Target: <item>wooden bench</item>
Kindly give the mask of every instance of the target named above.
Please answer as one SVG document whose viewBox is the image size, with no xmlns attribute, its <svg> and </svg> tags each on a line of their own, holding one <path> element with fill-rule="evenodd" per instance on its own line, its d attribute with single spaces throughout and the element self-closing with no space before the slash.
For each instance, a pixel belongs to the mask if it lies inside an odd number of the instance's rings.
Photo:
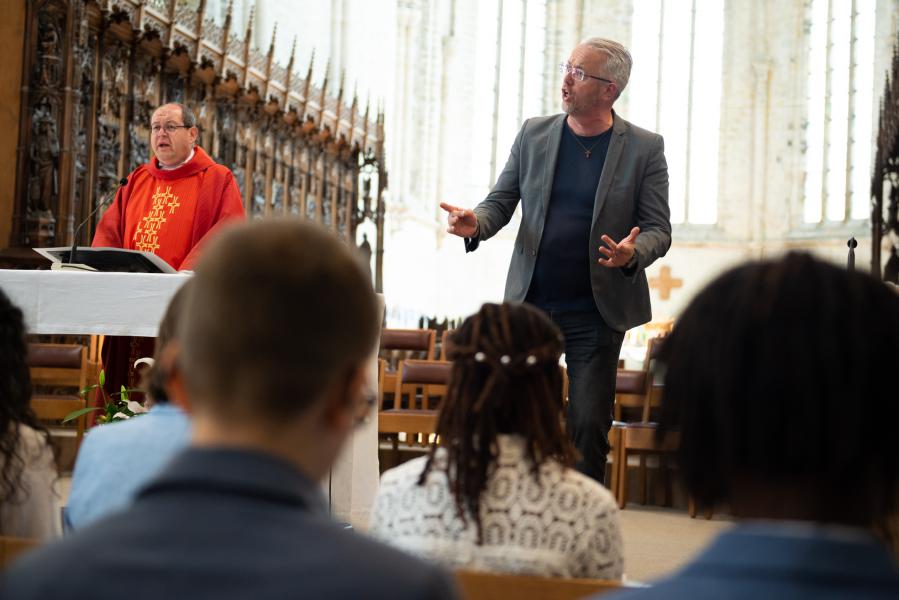
<svg viewBox="0 0 899 600">
<path fill-rule="evenodd" d="M 462 598 L 466 600 L 573 600 L 585 598 L 595 595 L 620 590 L 622 584 L 618 581 L 593 579 L 581 579 L 531 576 L 525 575 L 490 573 L 464 570 L 456 570 L 455 576 Z"/>
</svg>

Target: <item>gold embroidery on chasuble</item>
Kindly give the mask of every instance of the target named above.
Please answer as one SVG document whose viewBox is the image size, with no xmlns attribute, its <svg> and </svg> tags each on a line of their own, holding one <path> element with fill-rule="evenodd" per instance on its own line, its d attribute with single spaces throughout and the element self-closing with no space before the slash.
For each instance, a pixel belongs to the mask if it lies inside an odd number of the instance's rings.
<svg viewBox="0 0 899 600">
<path fill-rule="evenodd" d="M 166 215 L 174 215 L 175 211 L 180 205 L 179 197 L 171 193 L 171 186 L 166 186 L 165 192 L 161 191 L 161 186 L 157 186 L 156 191 L 152 197 L 152 205 L 149 211 L 137 225 L 133 238 L 134 245 L 137 250 L 148 251 L 154 253 L 159 249 L 158 236 L 163 223 L 167 220 Z"/>
</svg>

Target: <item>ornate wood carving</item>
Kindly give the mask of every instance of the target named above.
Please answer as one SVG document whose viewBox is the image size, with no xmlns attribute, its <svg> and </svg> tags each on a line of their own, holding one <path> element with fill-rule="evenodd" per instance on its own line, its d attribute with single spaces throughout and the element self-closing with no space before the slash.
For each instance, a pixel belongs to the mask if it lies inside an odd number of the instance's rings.
<svg viewBox="0 0 899 600">
<path fill-rule="evenodd" d="M 899 284 L 899 35 L 898 33 L 890 71 L 886 80 L 884 94 L 881 101 L 879 127 L 872 180 L 872 274 L 876 277 Z M 890 255 L 881 272 L 881 254 L 883 237 L 888 238 Z M 884 211 L 884 201 L 885 187 L 888 191 L 886 211 Z"/>
<path fill-rule="evenodd" d="M 154 107 L 172 100 L 190 105 L 199 119 L 201 145 L 218 161 L 232 168 L 252 219 L 291 215 L 319 222 L 376 256 L 375 286 L 380 290 L 383 235 L 383 191 L 386 185 L 382 112 L 371 118 L 368 105 L 362 113 L 355 94 L 349 106 L 345 101 L 342 79 L 336 97 L 329 92 L 327 78 L 320 88 L 312 83 L 312 60 L 305 75 L 295 72 L 293 54 L 286 68 L 274 61 L 274 36 L 266 54 L 251 46 L 252 17 L 244 36 L 233 32 L 230 10 L 222 28 L 205 14 L 205 0 L 27 0 L 21 119 L 16 170 L 17 198 L 10 244 L 16 246 L 45 246 L 71 243 L 74 229 L 115 186 L 120 178 L 149 158 L 149 121 Z M 377 240 L 356 239 L 357 227 L 368 220 L 377 228 Z M 80 236 L 79 243 L 89 243 L 98 214 Z"/>
</svg>

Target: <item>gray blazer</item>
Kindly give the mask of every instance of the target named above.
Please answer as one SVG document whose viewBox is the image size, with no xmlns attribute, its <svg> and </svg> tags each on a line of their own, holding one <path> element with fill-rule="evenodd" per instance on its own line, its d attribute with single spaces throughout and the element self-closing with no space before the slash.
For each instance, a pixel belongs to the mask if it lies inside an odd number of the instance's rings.
<svg viewBox="0 0 899 600">
<path fill-rule="evenodd" d="M 589 249 L 591 281 L 594 299 L 601 316 L 610 327 L 621 332 L 651 320 L 651 312 L 647 281 L 644 269 L 666 253 L 671 244 L 670 213 L 668 203 L 668 176 L 662 137 L 631 124 L 613 113 L 613 132 L 604 167 L 596 192 Z M 526 120 L 514 141 L 509 159 L 491 192 L 475 209 L 480 229 L 477 238 L 466 240 L 466 251 L 474 251 L 481 241 L 489 239 L 509 222 L 520 199 L 522 206 L 522 218 L 507 277 L 504 299 L 519 302 L 524 301 L 532 279 L 550 198 L 565 114 Z M 641 228 L 636 244 L 636 266 L 630 269 L 610 268 L 598 265 L 600 236 L 607 233 L 615 242 L 625 237 L 635 225 Z"/>
</svg>

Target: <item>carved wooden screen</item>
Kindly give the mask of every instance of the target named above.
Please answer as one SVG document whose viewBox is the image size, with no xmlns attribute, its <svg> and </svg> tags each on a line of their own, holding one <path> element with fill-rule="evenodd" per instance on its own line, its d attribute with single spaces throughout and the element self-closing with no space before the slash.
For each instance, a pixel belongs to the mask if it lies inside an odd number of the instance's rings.
<svg viewBox="0 0 899 600">
<path fill-rule="evenodd" d="M 149 120 L 154 107 L 167 102 L 182 102 L 195 110 L 201 131 L 199 142 L 215 160 L 231 168 L 240 186 L 248 216 L 255 218 L 291 215 L 320 222 L 356 245 L 357 226 L 370 220 L 376 232 L 376 240 L 358 240 L 369 253 L 375 245 L 375 282 L 380 291 L 386 175 L 384 165 L 383 112 L 371 119 L 367 105 L 363 114 L 355 97 L 347 104 L 341 79 L 336 94 L 330 94 L 327 77 L 320 88 L 311 82 L 312 61 L 303 77 L 295 72 L 293 55 L 285 68 L 274 61 L 274 38 L 266 55 L 249 46 L 252 14 L 244 37 L 233 34 L 230 11 L 222 28 L 205 16 L 205 0 L 28 0 L 16 183 L 16 199 L 11 245 L 44 246 L 72 243 L 75 227 L 116 187 L 119 179 L 149 159 Z M 98 214 L 79 236 L 78 243 L 89 243 Z"/>
<path fill-rule="evenodd" d="M 899 284 L 899 36 L 898 34 L 891 66 L 885 86 L 884 94 L 881 102 L 880 121 L 872 180 L 872 274 L 876 277 Z M 890 240 L 889 249 L 890 255 L 881 272 L 881 251 L 884 236 Z M 886 217 L 884 213 L 884 200 L 885 186 L 888 190 Z"/>
</svg>

